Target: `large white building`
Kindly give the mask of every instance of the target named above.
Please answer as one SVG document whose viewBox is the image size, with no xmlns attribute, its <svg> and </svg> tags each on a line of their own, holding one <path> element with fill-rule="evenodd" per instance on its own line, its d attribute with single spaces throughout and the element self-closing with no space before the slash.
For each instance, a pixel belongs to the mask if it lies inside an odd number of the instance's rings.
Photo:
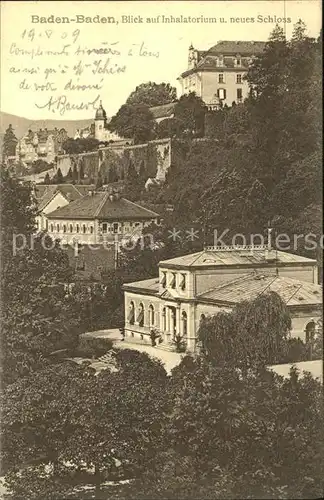
<svg viewBox="0 0 324 500">
<path fill-rule="evenodd" d="M 266 43 L 261 41 L 219 41 L 218 43 L 207 50 L 197 50 L 191 45 L 189 49 L 187 69 L 182 73 L 178 79 L 182 88 L 182 94 L 187 94 L 194 91 L 206 104 L 211 109 L 216 109 L 222 105 L 226 105 L 231 106 L 234 101 L 237 104 L 242 102 L 249 95 L 249 88 L 248 83 L 244 78 L 249 66 L 255 57 L 261 54 L 265 47 Z"/>
<path fill-rule="evenodd" d="M 130 201 L 120 196 L 118 192 L 114 193 L 106 190 L 96 191 L 90 187 L 90 190 L 84 195 L 76 198 L 69 203 L 62 204 L 60 207 L 46 214 L 46 228 L 49 235 L 54 239 L 58 239 L 64 244 L 76 245 L 76 243 L 89 245 L 104 244 L 115 244 L 116 240 L 125 242 L 133 237 L 139 237 L 142 233 L 143 229 L 153 223 L 158 223 L 160 215 L 144 207 Z"/>
<path fill-rule="evenodd" d="M 197 334 L 201 320 L 208 315 L 214 315 L 221 311 L 229 311 L 240 301 L 253 299 L 265 291 L 276 291 L 287 304 L 292 320 L 292 330 L 291 335 L 306 340 L 313 334 L 316 323 L 320 318 L 322 307 L 322 294 L 318 279 L 318 268 L 315 260 L 284 252 L 271 250 L 261 247 L 223 248 L 211 247 L 201 252 L 176 258 L 159 263 L 159 277 L 123 285 L 125 296 L 125 337 L 132 337 L 150 343 L 150 330 L 155 329 L 160 333 L 163 344 L 172 344 L 175 335 L 180 335 L 186 343 L 188 350 L 194 351 L 197 343 Z"/>
</svg>

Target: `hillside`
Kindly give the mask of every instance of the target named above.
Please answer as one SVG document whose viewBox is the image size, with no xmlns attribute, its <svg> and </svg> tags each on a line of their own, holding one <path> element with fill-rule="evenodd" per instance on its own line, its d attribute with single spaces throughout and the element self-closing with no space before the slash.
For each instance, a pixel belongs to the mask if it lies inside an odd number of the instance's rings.
<svg viewBox="0 0 324 500">
<path fill-rule="evenodd" d="M 77 120 L 31 120 L 27 118 L 22 117 L 10 114 L 0 111 L 0 136 L 2 137 L 9 124 L 12 124 L 15 134 L 17 138 L 21 138 L 25 134 L 28 129 L 35 130 L 42 128 L 52 129 L 56 127 L 60 129 L 61 128 L 65 128 L 69 136 L 73 137 L 77 129 L 86 127 L 93 123 L 93 119 Z"/>
</svg>

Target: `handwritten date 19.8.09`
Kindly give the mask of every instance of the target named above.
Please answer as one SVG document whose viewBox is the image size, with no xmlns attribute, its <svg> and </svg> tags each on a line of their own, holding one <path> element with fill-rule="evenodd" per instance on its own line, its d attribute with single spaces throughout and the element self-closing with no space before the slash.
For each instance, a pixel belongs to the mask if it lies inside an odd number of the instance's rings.
<svg viewBox="0 0 324 500">
<path fill-rule="evenodd" d="M 52 29 L 40 30 L 31 29 L 29 30 L 26 29 L 22 32 L 21 37 L 23 40 L 32 42 L 37 39 L 48 39 L 57 38 L 70 41 L 71 43 L 75 43 L 79 38 L 81 30 L 77 29 L 70 33 L 66 31 L 62 32 L 54 32 Z"/>
</svg>

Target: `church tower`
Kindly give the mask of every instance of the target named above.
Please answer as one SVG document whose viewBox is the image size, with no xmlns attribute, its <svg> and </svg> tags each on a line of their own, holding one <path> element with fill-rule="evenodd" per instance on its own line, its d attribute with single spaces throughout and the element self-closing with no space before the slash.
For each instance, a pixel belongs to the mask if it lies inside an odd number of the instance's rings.
<svg viewBox="0 0 324 500">
<path fill-rule="evenodd" d="M 96 112 L 95 119 L 95 138 L 100 141 L 104 141 L 105 139 L 105 129 L 107 118 L 106 112 L 103 107 L 102 105 L 102 101 L 100 101 L 99 107 Z"/>
</svg>

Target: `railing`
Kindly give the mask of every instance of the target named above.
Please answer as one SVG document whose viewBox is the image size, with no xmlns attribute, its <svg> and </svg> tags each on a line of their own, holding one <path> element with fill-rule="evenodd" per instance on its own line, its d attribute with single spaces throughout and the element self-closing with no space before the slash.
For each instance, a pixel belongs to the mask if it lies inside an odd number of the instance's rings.
<svg viewBox="0 0 324 500">
<path fill-rule="evenodd" d="M 245 251 L 243 250 L 249 251 L 260 250 L 264 251 L 269 249 L 267 245 L 233 245 L 231 246 L 220 245 L 216 246 L 207 246 L 203 249 L 206 251 L 215 251 Z"/>
</svg>

